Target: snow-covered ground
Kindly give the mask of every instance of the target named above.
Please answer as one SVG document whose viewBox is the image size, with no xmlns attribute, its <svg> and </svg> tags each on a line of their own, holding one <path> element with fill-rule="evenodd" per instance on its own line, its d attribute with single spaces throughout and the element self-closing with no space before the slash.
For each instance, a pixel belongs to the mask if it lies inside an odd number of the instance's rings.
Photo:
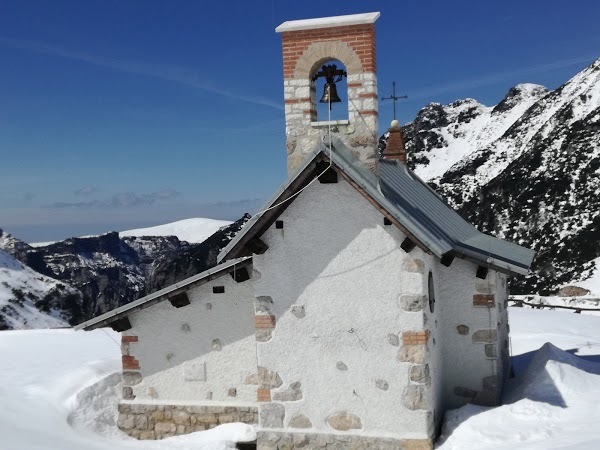
<svg viewBox="0 0 600 450">
<path fill-rule="evenodd" d="M 191 218 L 153 227 L 143 228 L 124 231 L 119 233 L 120 237 L 135 236 L 176 236 L 182 241 L 186 241 L 192 243 L 201 243 L 221 228 L 232 223 L 227 221 L 203 218 Z"/>
<path fill-rule="evenodd" d="M 0 331 L 0 359 L 3 363 L 0 375 L 0 449 L 45 449 L 49 450 L 141 448 L 196 449 L 214 450 L 234 448 L 234 441 L 254 440 L 254 427 L 242 424 L 229 424 L 207 431 L 156 441 L 138 441 L 123 434 L 116 428 L 116 405 L 119 397 L 120 363 L 119 335 L 109 330 L 87 332 L 64 330 Z M 575 314 L 568 312 L 510 308 L 513 360 L 517 377 L 511 381 L 505 395 L 505 404 L 494 409 L 470 405 L 448 413 L 439 449 L 581 449 L 600 448 L 600 433 L 596 423 L 600 413 L 600 317 Z"/>
<path fill-rule="evenodd" d="M 0 373 L 0 448 L 13 450 L 22 449 L 67 450 L 75 449 L 112 450 L 123 448 L 149 449 L 153 448 L 174 449 L 217 450 L 235 448 L 233 441 L 253 440 L 256 436 L 252 426 L 241 424 L 227 424 L 209 431 L 157 441 L 138 441 L 123 434 L 116 428 L 116 406 L 120 388 L 120 360 L 119 335 L 109 330 L 98 330 L 91 332 L 75 332 L 70 329 L 56 330 L 0 331 L 0 359 L 2 363 Z"/>
<path fill-rule="evenodd" d="M 510 316 L 513 363 L 517 377 L 511 381 L 505 392 L 504 405 L 496 408 L 489 408 L 470 405 L 447 413 L 440 448 L 444 450 L 487 449 L 585 449 L 600 448 L 600 430 L 597 426 L 597 421 L 600 416 L 600 317 L 575 314 L 568 312 L 510 308 Z"/>
<path fill-rule="evenodd" d="M 0 359 L 2 363 L 0 374 L 0 449 L 46 449 L 50 450 L 143 448 L 216 450 L 234 448 L 234 441 L 254 440 L 256 432 L 251 425 L 231 424 L 208 431 L 156 441 L 137 441 L 119 432 L 116 426 L 116 405 L 119 397 L 120 367 L 119 335 L 111 331 L 76 332 L 65 330 L 0 331 Z M 517 376 L 506 391 L 504 406 L 488 408 L 469 405 L 448 413 L 439 449 L 581 449 L 600 448 L 600 431 L 597 427 L 597 419 L 600 415 L 600 317 L 575 314 L 568 312 L 511 308 L 512 349 Z"/>
</svg>

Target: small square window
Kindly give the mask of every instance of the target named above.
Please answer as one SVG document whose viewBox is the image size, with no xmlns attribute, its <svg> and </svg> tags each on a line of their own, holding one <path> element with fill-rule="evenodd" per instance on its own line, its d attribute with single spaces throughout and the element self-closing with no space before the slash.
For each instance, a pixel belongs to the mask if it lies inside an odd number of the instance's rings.
<svg viewBox="0 0 600 450">
<path fill-rule="evenodd" d="M 213 293 L 216 294 L 221 294 L 225 292 L 225 290 L 224 286 L 213 286 Z"/>
<path fill-rule="evenodd" d="M 386 225 L 387 226 L 392 225 L 392 222 L 386 217 L 385 216 L 383 221 L 385 226 Z"/>
<path fill-rule="evenodd" d="M 275 228 L 278 229 L 283 229 L 284 225 L 283 227 L 283 221 L 281 220 L 277 220 L 275 223 Z"/>
</svg>

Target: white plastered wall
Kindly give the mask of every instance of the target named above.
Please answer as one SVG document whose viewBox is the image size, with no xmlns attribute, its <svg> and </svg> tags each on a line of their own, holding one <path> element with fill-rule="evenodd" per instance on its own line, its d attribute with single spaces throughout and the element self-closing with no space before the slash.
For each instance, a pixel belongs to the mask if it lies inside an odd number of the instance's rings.
<svg viewBox="0 0 600 450">
<path fill-rule="evenodd" d="M 449 268 L 438 263 L 435 275 L 438 288 L 436 294 L 439 313 L 444 319 L 440 323 L 439 351 L 435 358 L 441 358 L 443 369 L 442 403 L 441 407 L 445 410 L 459 407 L 473 400 L 464 395 L 456 395 L 456 388 L 463 388 L 476 392 L 483 391 L 483 378 L 500 373 L 497 358 L 488 358 L 485 354 L 485 342 L 474 342 L 473 334 L 480 330 L 498 330 L 498 307 L 473 307 L 473 295 L 480 293 L 495 293 L 498 273 L 490 269 L 485 280 L 476 278 L 477 264 L 456 257 Z M 467 334 L 459 334 L 458 326 L 465 326 L 469 328 Z M 497 345 L 497 341 L 488 343 Z"/>
<path fill-rule="evenodd" d="M 410 363 L 397 361 L 397 357 L 402 341 L 402 331 L 423 331 L 423 312 L 405 312 L 400 305 L 400 295 L 405 294 L 424 294 L 425 285 L 423 272 L 427 257 L 418 247 L 408 254 L 399 248 L 405 236 L 394 226 L 384 226 L 382 214 L 340 177 L 339 182 L 334 184 L 313 183 L 278 217 L 284 224 L 283 229 L 270 228 L 262 237 L 269 247 L 266 254 L 254 256 L 254 267 L 262 276 L 255 284 L 256 296 L 271 296 L 274 303 L 272 311 L 278 321 L 270 341 L 257 343 L 258 365 L 278 373 L 283 381 L 282 390 L 293 383 L 301 382 L 302 400 L 280 402 L 285 408 L 284 428 L 288 426 L 290 419 L 297 414 L 306 415 L 312 423 L 312 429 L 296 431 L 330 433 L 335 431 L 327 424 L 328 416 L 345 410 L 361 419 L 362 429 L 349 431 L 368 435 L 410 438 L 429 438 L 430 416 L 427 410 L 409 410 L 403 404 L 403 390 L 409 383 Z M 420 265 L 421 270 L 409 272 L 404 269 Z M 303 307 L 304 316 L 291 313 L 294 306 L 296 312 Z M 385 390 L 377 386 L 378 379 L 385 383 Z"/>
<path fill-rule="evenodd" d="M 209 405 L 215 402 L 225 402 L 231 405 L 256 401 L 256 384 L 245 384 L 247 376 L 256 374 L 256 348 L 254 332 L 254 297 L 251 281 L 236 283 L 228 273 L 205 284 L 188 290 L 189 305 L 179 308 L 173 307 L 169 301 L 164 301 L 129 316 L 133 328 L 123 334 L 138 336 L 139 342 L 130 344 L 130 352 L 139 362 L 143 381 L 133 387 L 134 403 L 139 402 L 176 405 L 180 404 Z M 224 286 L 225 292 L 221 294 L 213 294 L 213 286 Z M 236 390 L 235 397 L 230 395 L 232 388 Z"/>
</svg>

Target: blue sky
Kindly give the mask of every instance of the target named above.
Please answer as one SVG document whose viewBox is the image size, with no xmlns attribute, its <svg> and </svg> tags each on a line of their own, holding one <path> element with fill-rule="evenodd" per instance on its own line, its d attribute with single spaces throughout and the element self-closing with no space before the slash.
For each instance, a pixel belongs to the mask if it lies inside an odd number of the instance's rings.
<svg viewBox="0 0 600 450">
<path fill-rule="evenodd" d="M 399 93 L 410 97 L 398 105 L 401 122 L 411 121 L 419 109 L 431 101 L 446 103 L 469 96 L 491 106 L 499 101 L 511 86 L 524 81 L 556 88 L 600 55 L 600 1 L 569 1 L 370 1 L 290 2 L 278 0 L 213 2 L 132 0 L 0 1 L 0 227 L 29 242 L 158 224 L 189 217 L 235 218 L 256 208 L 286 177 L 281 48 L 280 36 L 273 29 L 286 20 L 375 11 L 382 11 L 377 24 L 379 94 L 388 96 L 395 79 Z M 380 104 L 380 133 L 392 117 L 392 103 Z"/>
</svg>

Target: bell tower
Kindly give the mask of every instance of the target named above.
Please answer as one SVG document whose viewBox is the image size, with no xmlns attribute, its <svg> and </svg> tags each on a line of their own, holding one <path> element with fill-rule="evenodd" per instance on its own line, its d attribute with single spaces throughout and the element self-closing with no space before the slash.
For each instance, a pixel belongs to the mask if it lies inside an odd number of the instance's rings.
<svg viewBox="0 0 600 450">
<path fill-rule="evenodd" d="M 381 16 L 379 12 L 284 22 L 275 31 L 281 33 L 283 46 L 284 90 L 286 127 L 286 138 L 288 174 L 293 172 L 321 142 L 327 143 L 329 130 L 357 155 L 362 162 L 371 169 L 375 169 L 378 138 L 378 98 L 376 72 L 376 51 L 374 22 Z M 348 119 L 328 121 L 328 117 L 317 116 L 317 97 L 329 99 L 332 92 L 337 92 L 338 97 L 347 99 Z M 328 78 L 323 95 L 316 93 L 315 80 L 333 60 L 343 63 L 344 69 L 336 67 L 338 75 L 346 77 L 347 91 L 336 90 L 332 77 Z M 332 108 L 341 107 L 339 103 L 333 103 Z"/>
</svg>

